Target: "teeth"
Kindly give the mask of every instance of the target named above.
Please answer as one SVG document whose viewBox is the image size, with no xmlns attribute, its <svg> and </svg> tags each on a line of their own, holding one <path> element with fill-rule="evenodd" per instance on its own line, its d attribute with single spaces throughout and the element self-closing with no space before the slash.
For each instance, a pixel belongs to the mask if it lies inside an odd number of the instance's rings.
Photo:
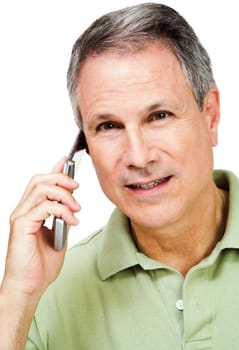
<svg viewBox="0 0 239 350">
<path fill-rule="evenodd" d="M 153 181 L 149 183 L 141 185 L 139 184 L 132 185 L 131 187 L 135 189 L 149 189 L 154 187 L 167 180 L 167 178 L 163 178 L 165 179 L 157 180 Z"/>
</svg>

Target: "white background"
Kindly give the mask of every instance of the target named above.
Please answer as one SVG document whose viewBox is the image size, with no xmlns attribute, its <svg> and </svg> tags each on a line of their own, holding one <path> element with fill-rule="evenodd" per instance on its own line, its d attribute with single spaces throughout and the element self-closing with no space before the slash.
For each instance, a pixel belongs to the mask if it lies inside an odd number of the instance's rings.
<svg viewBox="0 0 239 350">
<path fill-rule="evenodd" d="M 74 42 L 84 29 L 97 17 L 106 12 L 141 2 L 130 0 L 99 1 L 93 0 L 84 1 L 64 0 L 0 0 L 0 162 L 0 225 L 1 229 L 0 250 L 0 278 L 3 270 L 9 230 L 8 219 L 11 212 L 17 204 L 26 185 L 32 175 L 36 173 L 48 172 L 60 157 L 67 154 L 76 135 L 76 130 L 66 88 L 65 79 L 71 49 Z M 239 174 L 239 160 L 238 151 L 239 147 L 238 122 L 238 81 L 239 77 L 238 28 L 238 20 L 237 1 L 217 2 L 205 0 L 196 1 L 186 0 L 164 0 L 165 4 L 175 7 L 192 25 L 211 57 L 216 80 L 221 91 L 221 120 L 219 144 L 215 151 L 215 168 L 227 168 Z M 113 207 L 102 194 L 99 187 L 89 158 L 85 156 L 81 164 L 76 177 L 81 185 L 76 195 L 83 208 L 79 215 L 80 223 L 77 229 L 72 229 L 70 233 L 70 244 L 72 244 L 103 224 Z"/>
</svg>

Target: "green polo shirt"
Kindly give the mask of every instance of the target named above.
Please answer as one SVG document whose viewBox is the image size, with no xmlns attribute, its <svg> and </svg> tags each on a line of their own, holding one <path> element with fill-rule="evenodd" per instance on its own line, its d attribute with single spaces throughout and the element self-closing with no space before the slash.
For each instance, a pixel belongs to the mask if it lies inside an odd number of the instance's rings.
<svg viewBox="0 0 239 350">
<path fill-rule="evenodd" d="M 239 344 L 239 191 L 239 181 L 236 176 L 229 172 L 216 171 L 214 175 L 217 186 L 229 190 L 230 202 L 228 220 L 224 236 L 209 256 L 191 269 L 185 278 L 177 271 L 147 257 L 138 251 L 130 235 L 128 220 L 117 208 L 113 213 L 107 225 L 68 251 L 62 271 L 57 281 L 48 288 L 40 303 L 31 328 L 26 349 L 53 350 L 174 350 L 239 350 Z"/>
</svg>

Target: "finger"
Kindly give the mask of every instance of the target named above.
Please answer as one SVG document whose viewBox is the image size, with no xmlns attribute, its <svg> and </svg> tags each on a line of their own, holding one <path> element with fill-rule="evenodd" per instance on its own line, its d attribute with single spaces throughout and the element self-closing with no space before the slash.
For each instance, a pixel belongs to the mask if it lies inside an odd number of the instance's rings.
<svg viewBox="0 0 239 350">
<path fill-rule="evenodd" d="M 74 214 L 76 213 L 66 206 L 57 202 L 45 201 L 41 203 L 40 204 L 40 205 L 32 209 L 29 213 L 29 217 L 31 217 L 31 220 L 37 223 L 38 223 L 42 224 L 44 220 L 48 218 L 50 216 L 52 216 L 63 219 L 66 223 L 66 224 L 71 226 L 74 225 L 78 225 L 79 221 Z"/>
<path fill-rule="evenodd" d="M 23 194 L 19 204 L 20 204 L 22 200 L 24 200 L 28 193 L 32 191 L 33 186 L 37 184 L 38 182 L 43 181 L 49 181 L 51 184 L 50 175 L 46 174 L 47 175 L 40 174 L 42 175 L 34 175 L 30 180 Z M 62 157 L 55 165 L 52 170 L 51 174 L 61 173 L 63 170 L 65 162 L 67 158 L 66 157 Z M 68 184 L 68 183 L 72 183 L 72 181 L 65 180 L 65 181 L 66 189 Z M 57 184 L 58 182 L 56 178 L 55 184 Z M 62 185 L 64 187 L 65 187 L 63 183 Z M 60 185 L 60 180 L 59 182 Z"/>
<path fill-rule="evenodd" d="M 35 192 L 35 188 L 40 186 L 46 184 L 57 186 L 58 190 L 61 187 L 71 192 L 73 192 L 79 185 L 75 180 L 63 174 L 59 173 L 50 173 L 52 174 L 40 175 L 34 175 L 30 181 L 19 203 L 14 212 L 15 212 L 15 215 L 23 205 L 25 201 L 27 201 L 29 197 L 33 196 L 34 193 L 41 193 L 39 192 L 41 191 Z M 45 197 L 47 197 L 46 194 L 47 194 L 45 191 Z M 22 213 L 22 210 L 19 211 Z M 36 199 L 35 202 L 37 202 Z"/>
<path fill-rule="evenodd" d="M 61 218 L 65 221 L 67 225 L 74 226 L 78 224 L 79 220 L 75 217 L 73 212 L 67 207 L 60 203 L 48 201 L 43 201 L 45 202 L 41 202 L 39 206 L 35 207 L 30 211 L 25 214 L 25 215 L 17 217 L 12 224 L 12 232 L 18 232 L 22 234 L 36 234 L 41 230 L 43 222 L 52 215 L 56 217 Z"/>
<path fill-rule="evenodd" d="M 59 186 L 54 185 L 46 183 L 41 183 L 36 185 L 32 191 L 25 198 L 21 205 L 15 213 L 15 215 L 22 216 L 34 207 L 38 205 L 43 201 L 47 200 L 59 202 L 69 207 L 71 210 L 76 212 L 80 210 L 80 206 L 73 196 L 71 191 L 69 191 Z"/>
</svg>

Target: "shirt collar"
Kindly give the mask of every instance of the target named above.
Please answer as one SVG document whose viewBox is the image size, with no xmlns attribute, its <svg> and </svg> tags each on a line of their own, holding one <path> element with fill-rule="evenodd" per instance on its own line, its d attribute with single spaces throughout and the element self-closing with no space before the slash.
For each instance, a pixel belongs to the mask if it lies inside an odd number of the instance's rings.
<svg viewBox="0 0 239 350">
<path fill-rule="evenodd" d="M 239 249 L 239 222 L 238 218 L 239 202 L 239 180 L 236 175 L 229 171 L 215 170 L 213 176 L 214 174 L 214 180 L 217 186 L 218 187 L 227 191 L 229 191 L 229 200 L 228 215 L 227 219 L 226 228 L 222 240 L 218 243 L 217 248 L 218 250 L 234 248 L 235 249 Z"/>
<path fill-rule="evenodd" d="M 100 275 L 103 280 L 108 278 L 117 273 L 130 267 L 137 265 L 138 263 L 136 256 L 137 249 L 134 243 L 130 233 L 130 226 L 128 218 L 118 209 L 115 209 L 112 214 L 107 224 L 103 229 L 102 235 L 102 239 L 99 247 L 97 259 L 98 268 Z"/>
</svg>

